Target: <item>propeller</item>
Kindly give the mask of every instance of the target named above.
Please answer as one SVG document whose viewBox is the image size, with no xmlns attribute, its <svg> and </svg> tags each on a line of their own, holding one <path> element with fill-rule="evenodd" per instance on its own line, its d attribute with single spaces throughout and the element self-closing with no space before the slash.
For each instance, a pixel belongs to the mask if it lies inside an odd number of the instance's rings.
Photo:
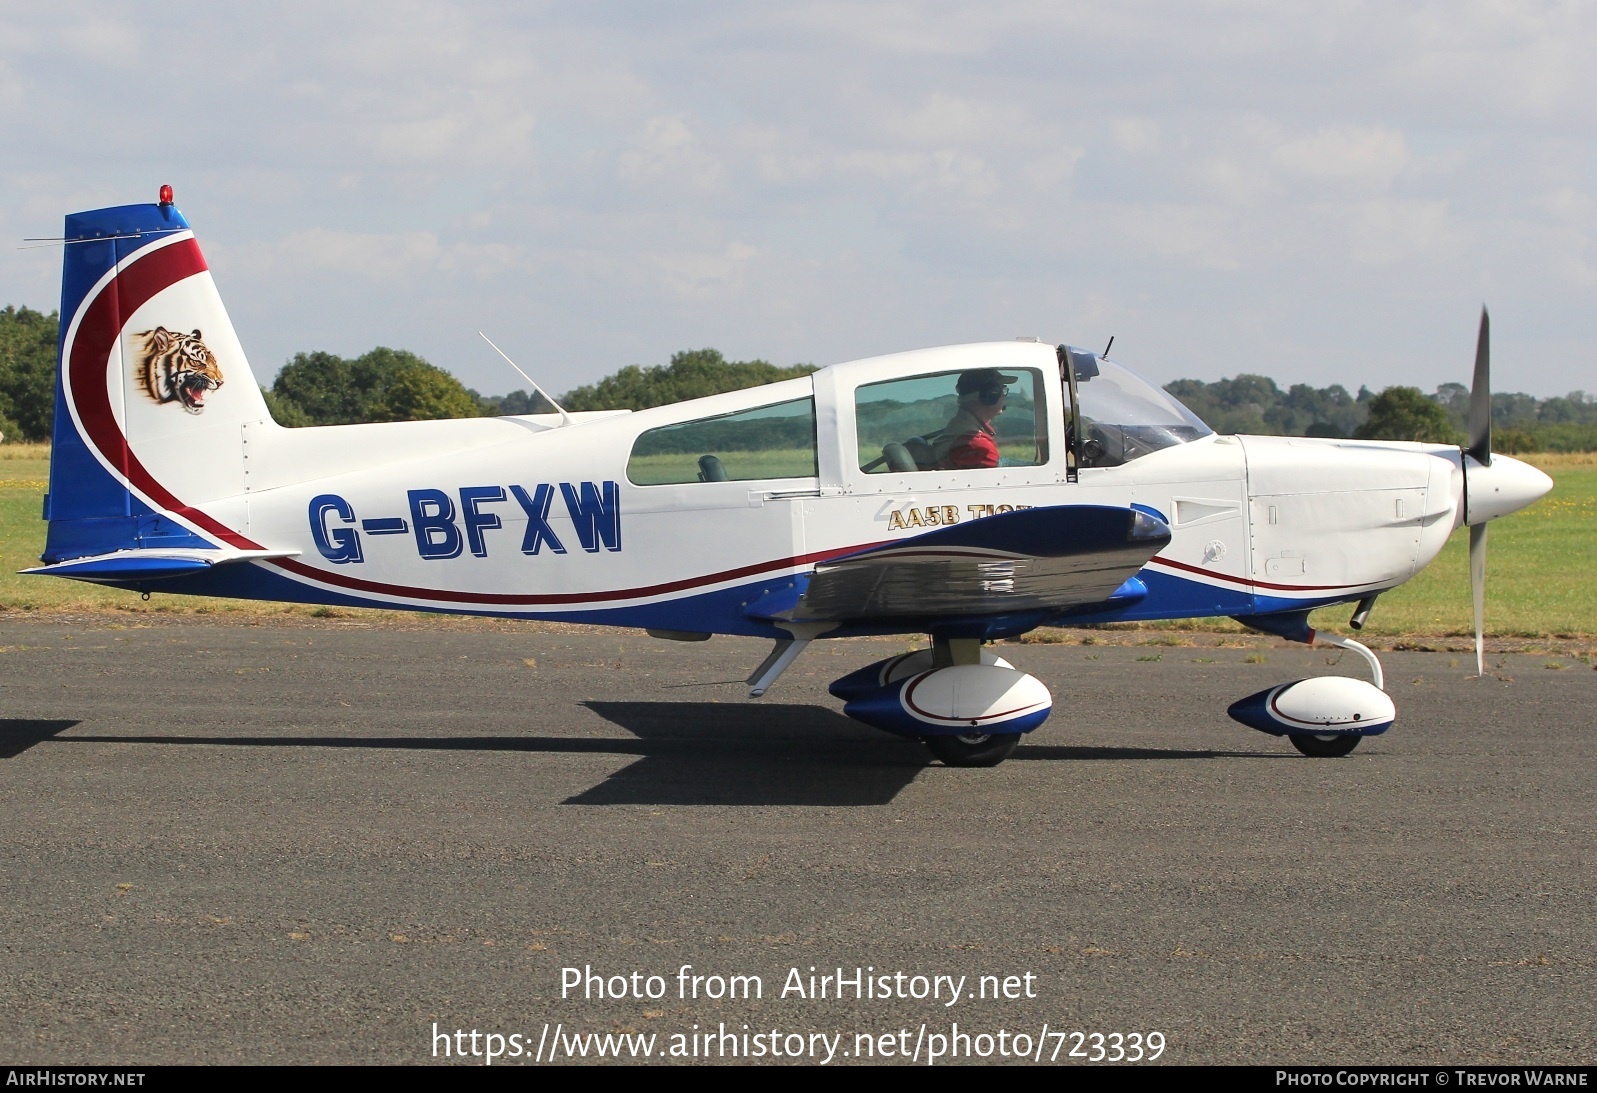
<svg viewBox="0 0 1597 1093">
<path fill-rule="evenodd" d="M 1469 411 L 1469 445 L 1465 454 L 1483 467 L 1491 466 L 1491 415 L 1489 331 L 1488 310 L 1483 306 L 1478 337 Z M 1469 550 L 1477 676 L 1484 676 L 1484 652 L 1483 633 L 1487 539 L 1487 523 L 1471 524 Z M 1469 472 L 1466 461 L 1465 467 L 1466 489 Z"/>
<path fill-rule="evenodd" d="M 1463 522 L 1470 527 L 1469 547 L 1477 673 L 1484 677 L 1484 645 L 1483 636 L 1487 522 L 1522 509 L 1544 496 L 1554 486 L 1551 478 L 1533 466 L 1509 456 L 1494 457 L 1491 450 L 1491 398 L 1489 370 L 1489 319 L 1485 307 L 1482 311 L 1468 417 L 1468 446 L 1460 450 L 1463 476 Z"/>
</svg>

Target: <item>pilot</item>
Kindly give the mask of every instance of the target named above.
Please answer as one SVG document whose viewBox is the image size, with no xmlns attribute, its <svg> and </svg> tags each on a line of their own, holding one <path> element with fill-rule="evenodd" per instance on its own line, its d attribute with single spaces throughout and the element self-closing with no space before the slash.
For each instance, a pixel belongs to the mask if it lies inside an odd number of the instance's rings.
<svg viewBox="0 0 1597 1093">
<path fill-rule="evenodd" d="M 937 469 L 993 468 L 999 466 L 999 455 L 992 420 L 1004 410 L 1008 385 L 1016 382 L 1017 376 L 1003 374 L 993 367 L 964 371 L 957 380 L 956 391 L 959 397 L 959 408 L 941 431 L 930 439 Z"/>
</svg>

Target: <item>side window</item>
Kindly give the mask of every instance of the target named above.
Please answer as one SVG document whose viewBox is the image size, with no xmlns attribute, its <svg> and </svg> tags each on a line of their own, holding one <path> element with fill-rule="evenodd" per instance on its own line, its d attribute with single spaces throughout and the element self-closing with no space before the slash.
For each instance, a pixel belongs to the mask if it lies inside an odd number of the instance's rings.
<svg viewBox="0 0 1597 1093">
<path fill-rule="evenodd" d="M 861 385 L 856 392 L 857 439 L 861 471 L 875 473 L 1037 466 L 1047 462 L 1047 424 L 1041 373 L 1033 369 L 972 368 Z"/>
<path fill-rule="evenodd" d="M 627 466 L 627 477 L 633 484 L 644 485 L 814 477 L 818 475 L 815 408 L 813 398 L 804 398 L 730 414 L 661 427 L 643 432 L 633 446 Z"/>
</svg>

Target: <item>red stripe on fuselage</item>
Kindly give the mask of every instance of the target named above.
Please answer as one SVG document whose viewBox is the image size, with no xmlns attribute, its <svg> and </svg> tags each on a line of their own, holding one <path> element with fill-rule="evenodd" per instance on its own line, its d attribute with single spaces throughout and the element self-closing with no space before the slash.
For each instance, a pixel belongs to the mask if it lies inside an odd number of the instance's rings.
<svg viewBox="0 0 1597 1093">
<path fill-rule="evenodd" d="M 458 604 L 476 604 L 502 606 L 575 605 L 652 597 L 799 566 L 822 562 L 880 544 L 869 544 L 864 546 L 850 546 L 805 555 L 767 561 L 708 574 L 645 586 L 613 590 L 535 595 L 511 593 L 504 594 L 425 589 L 379 582 L 327 572 L 291 559 L 274 559 L 270 564 L 301 576 L 348 589 L 374 594 Z"/>
<path fill-rule="evenodd" d="M 1303 586 L 1274 583 L 1245 578 L 1234 577 L 1209 571 L 1197 566 L 1171 560 L 1162 556 L 1155 556 L 1149 562 L 1198 575 L 1210 581 L 1221 581 L 1242 586 L 1246 589 L 1263 588 L 1291 592 L 1331 592 L 1352 591 L 1371 587 L 1380 582 L 1370 582 L 1352 585 Z"/>
</svg>

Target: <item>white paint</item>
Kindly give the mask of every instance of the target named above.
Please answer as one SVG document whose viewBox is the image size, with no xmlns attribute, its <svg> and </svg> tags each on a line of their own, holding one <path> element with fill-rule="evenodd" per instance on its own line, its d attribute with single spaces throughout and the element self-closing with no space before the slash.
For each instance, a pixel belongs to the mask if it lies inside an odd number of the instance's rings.
<svg viewBox="0 0 1597 1093">
<path fill-rule="evenodd" d="M 900 700 L 903 707 L 913 718 L 929 725 L 943 726 L 964 725 L 976 730 L 995 727 L 1013 719 L 1051 707 L 1051 696 L 1045 686 L 1033 676 L 1002 667 L 983 664 L 951 666 L 928 672 L 907 684 Z"/>
<path fill-rule="evenodd" d="M 1389 723 L 1395 718 L 1395 705 L 1385 692 L 1362 680 L 1337 676 L 1324 676 L 1297 681 L 1277 689 L 1267 702 L 1267 710 L 1272 719 L 1289 731 L 1316 729 L 1368 731 Z"/>
</svg>

